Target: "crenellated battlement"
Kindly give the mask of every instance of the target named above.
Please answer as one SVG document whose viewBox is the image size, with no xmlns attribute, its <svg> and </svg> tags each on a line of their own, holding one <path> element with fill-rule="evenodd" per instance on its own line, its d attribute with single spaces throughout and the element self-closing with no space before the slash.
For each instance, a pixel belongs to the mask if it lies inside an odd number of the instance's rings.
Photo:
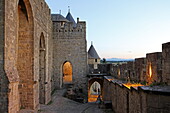
<svg viewBox="0 0 170 113">
<path fill-rule="evenodd" d="M 55 29 L 57 29 L 59 33 L 59 30 L 65 32 L 83 32 L 84 29 L 86 29 L 85 24 L 86 23 L 81 22 L 77 23 L 75 28 L 74 26 L 73 28 L 73 23 L 71 22 L 61 23 L 63 22 L 59 22 L 54 24 L 56 25 Z M 57 32 L 57 31 L 56 30 L 56 32 Z"/>
<path fill-rule="evenodd" d="M 55 30 L 59 30 L 55 32 L 61 32 L 59 31 L 64 32 L 83 32 L 86 28 L 86 22 L 84 21 L 79 21 L 78 17 L 77 19 L 76 28 L 73 24 L 73 22 L 67 21 L 53 21 L 54 27 L 53 29 Z"/>
<path fill-rule="evenodd" d="M 63 16 L 59 14 L 52 14 L 53 28 L 53 33 L 56 34 L 52 37 L 55 39 L 67 38 L 74 39 L 81 39 L 82 37 L 85 38 L 86 32 L 86 22 L 84 21 L 80 21 L 78 17 L 77 20 L 77 22 L 75 22 L 73 18 L 71 17 L 73 20 L 69 20 Z"/>
</svg>

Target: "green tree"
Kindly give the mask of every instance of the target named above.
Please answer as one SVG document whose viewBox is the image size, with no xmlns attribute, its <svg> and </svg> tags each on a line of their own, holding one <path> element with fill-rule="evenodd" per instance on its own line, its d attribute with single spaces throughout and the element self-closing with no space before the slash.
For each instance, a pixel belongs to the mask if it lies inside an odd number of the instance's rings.
<svg viewBox="0 0 170 113">
<path fill-rule="evenodd" d="M 106 59 L 104 57 L 102 61 L 104 63 L 106 63 Z"/>
</svg>

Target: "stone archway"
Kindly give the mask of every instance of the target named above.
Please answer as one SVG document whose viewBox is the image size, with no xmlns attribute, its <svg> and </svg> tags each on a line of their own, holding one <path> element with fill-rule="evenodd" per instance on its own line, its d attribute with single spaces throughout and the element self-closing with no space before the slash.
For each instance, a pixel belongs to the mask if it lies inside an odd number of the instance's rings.
<svg viewBox="0 0 170 113">
<path fill-rule="evenodd" d="M 46 62 L 45 57 L 46 52 L 45 49 L 45 41 L 43 33 L 42 32 L 40 38 L 39 53 L 39 101 L 41 104 L 45 104 L 45 89 L 46 79 L 45 68 L 46 70 L 45 65 Z"/>
<path fill-rule="evenodd" d="M 20 99 L 21 109 L 34 109 L 34 88 L 34 79 L 33 72 L 34 68 L 33 61 L 33 47 L 34 49 L 33 42 L 34 44 L 33 37 L 34 32 L 33 25 L 33 16 L 31 6 L 29 2 L 29 0 L 19 0 L 18 7 L 18 41 L 17 60 L 17 68 L 20 81 L 19 84 L 19 91 Z"/>
<path fill-rule="evenodd" d="M 101 94 L 101 85 L 96 81 L 91 85 L 90 90 L 90 94 L 94 95 L 98 95 Z"/>
<path fill-rule="evenodd" d="M 96 101 L 98 96 L 101 95 L 103 88 L 103 80 L 99 78 L 91 78 L 88 83 L 88 102 L 95 102 Z M 94 91 L 99 93 L 93 94 L 91 91 L 91 90 L 93 86 L 96 82 L 98 85 L 100 85 L 100 86 L 96 86 L 98 87 L 93 89 L 100 90 L 100 94 L 99 91 Z M 99 88 L 101 89 L 98 89 Z"/>
<path fill-rule="evenodd" d="M 63 80 L 63 84 L 72 83 L 73 75 L 73 68 L 71 63 L 67 61 L 63 64 L 62 70 Z"/>
</svg>

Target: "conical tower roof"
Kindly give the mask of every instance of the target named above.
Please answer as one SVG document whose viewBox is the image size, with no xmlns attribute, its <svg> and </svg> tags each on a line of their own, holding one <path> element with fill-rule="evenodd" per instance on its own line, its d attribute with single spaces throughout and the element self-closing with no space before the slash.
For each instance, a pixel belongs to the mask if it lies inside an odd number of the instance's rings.
<svg viewBox="0 0 170 113">
<path fill-rule="evenodd" d="M 88 52 L 88 58 L 100 59 L 100 58 L 93 45 L 91 45 Z"/>
<path fill-rule="evenodd" d="M 60 14 L 52 14 L 51 17 L 52 17 L 52 21 L 63 22 L 69 22 L 67 19 Z"/>
<path fill-rule="evenodd" d="M 70 21 L 71 22 L 73 22 L 73 27 L 76 27 L 76 23 L 70 12 L 69 11 L 66 17 L 66 19 Z"/>
</svg>

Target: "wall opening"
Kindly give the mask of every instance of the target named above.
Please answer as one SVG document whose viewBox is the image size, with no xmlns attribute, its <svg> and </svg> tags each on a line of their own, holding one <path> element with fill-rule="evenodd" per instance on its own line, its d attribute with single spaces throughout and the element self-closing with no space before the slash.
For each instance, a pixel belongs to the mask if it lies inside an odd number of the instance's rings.
<svg viewBox="0 0 170 113">
<path fill-rule="evenodd" d="M 100 84 L 96 81 L 91 85 L 90 90 L 90 95 L 100 95 L 101 93 L 101 88 Z"/>
<path fill-rule="evenodd" d="M 65 62 L 63 65 L 63 71 L 62 69 L 63 73 L 63 84 L 72 83 L 72 75 L 73 77 L 72 72 L 73 74 L 72 69 L 73 71 L 72 64 L 70 62 Z"/>
<path fill-rule="evenodd" d="M 26 0 L 19 0 L 18 9 L 18 42 L 17 61 L 17 68 L 19 76 L 20 81 L 19 84 L 19 91 L 20 99 L 21 109 L 32 109 L 34 108 L 33 93 L 33 83 L 34 85 L 33 79 L 34 81 L 33 72 L 33 20 L 31 7 L 28 1 Z"/>
<path fill-rule="evenodd" d="M 89 79 L 88 90 L 88 102 L 96 102 L 98 97 L 99 97 L 99 94 L 102 99 L 101 93 L 102 93 L 103 84 L 103 80 L 98 78 L 94 78 L 90 80 Z"/>
<path fill-rule="evenodd" d="M 39 53 L 39 101 L 41 104 L 45 104 L 45 85 L 46 83 L 45 78 L 46 80 L 45 71 L 45 61 L 46 63 L 45 58 L 45 52 L 46 54 L 45 49 L 45 41 L 43 33 L 42 33 L 40 37 Z"/>
</svg>

